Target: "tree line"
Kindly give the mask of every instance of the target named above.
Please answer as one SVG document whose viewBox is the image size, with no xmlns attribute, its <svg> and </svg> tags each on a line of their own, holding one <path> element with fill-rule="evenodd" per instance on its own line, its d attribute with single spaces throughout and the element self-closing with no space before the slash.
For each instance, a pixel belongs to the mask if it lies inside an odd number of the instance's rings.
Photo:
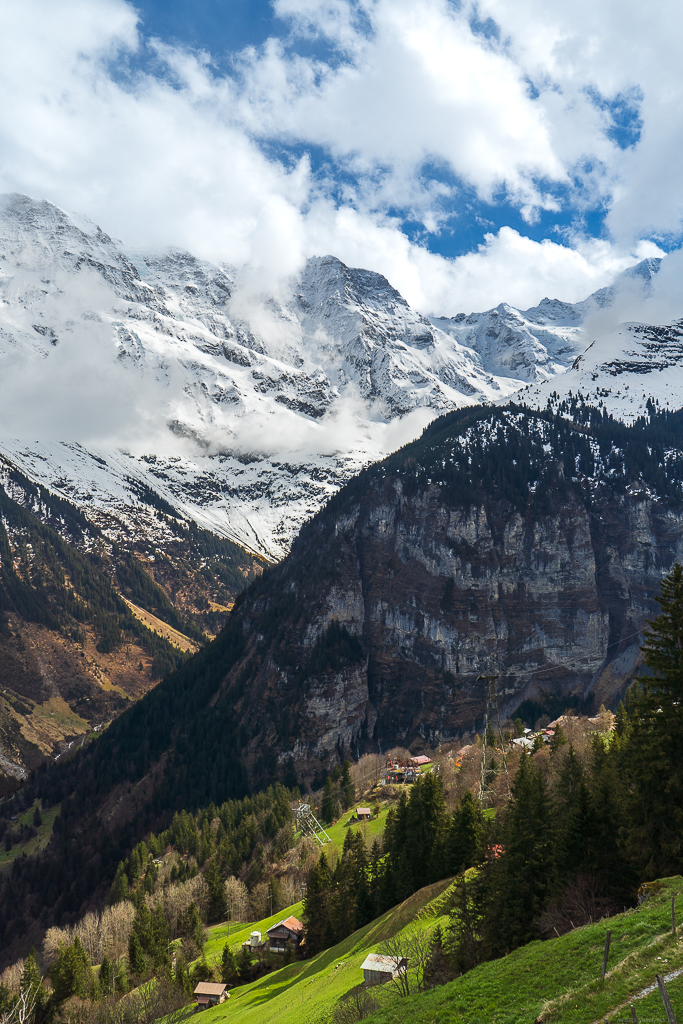
<svg viewBox="0 0 683 1024">
<path fill-rule="evenodd" d="M 310 874 L 304 915 L 311 952 L 328 947 L 430 882 L 456 875 L 450 928 L 436 939 L 438 958 L 449 966 L 441 981 L 535 939 L 552 936 L 633 905 L 641 882 L 683 872 L 683 569 L 678 563 L 661 584 L 660 613 L 650 624 L 643 645 L 647 673 L 635 681 L 618 709 L 614 733 L 593 735 L 586 749 L 577 751 L 559 728 L 550 747 L 521 754 L 505 807 L 489 815 L 469 791 L 449 815 L 438 776 L 421 778 L 389 813 L 382 843 L 376 839 L 368 852 L 360 835 L 349 830 L 341 859 L 332 871 L 324 853 Z"/>
</svg>

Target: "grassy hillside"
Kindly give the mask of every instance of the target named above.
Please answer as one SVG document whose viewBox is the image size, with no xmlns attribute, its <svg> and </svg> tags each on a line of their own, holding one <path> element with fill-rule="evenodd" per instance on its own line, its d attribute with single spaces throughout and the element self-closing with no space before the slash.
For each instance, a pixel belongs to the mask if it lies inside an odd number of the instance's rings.
<svg viewBox="0 0 683 1024">
<path fill-rule="evenodd" d="M 578 929 L 552 941 L 531 943 L 502 959 L 482 965 L 457 980 L 420 996 L 413 996 L 384 1008 L 369 1018 L 372 1024 L 398 1024 L 410 1019 L 411 1024 L 458 1024 L 462 1021 L 471 1024 L 517 1024 L 522 1021 L 550 1024 L 579 1024 L 602 1019 L 609 1013 L 625 1006 L 627 1010 L 615 1019 L 628 1019 L 629 1001 L 655 982 L 655 973 L 667 973 L 683 965 L 683 936 L 672 937 L 670 899 L 683 891 L 683 879 L 679 876 L 664 880 L 662 889 L 640 907 L 598 923 Z M 639 1021 L 666 1021 L 658 992 L 643 1000 L 635 999 Z M 683 979 L 678 978 L 668 986 L 675 1009 L 683 1016 Z M 609 927 L 612 936 L 606 982 L 599 981 L 606 932 Z M 683 900 L 678 917 L 683 916 Z"/>
<path fill-rule="evenodd" d="M 386 823 L 387 814 L 390 807 L 395 805 L 392 802 L 384 805 L 378 817 L 372 818 L 369 822 L 348 824 L 355 815 L 355 804 L 352 811 L 345 812 L 338 822 L 326 828 L 327 833 L 333 846 L 341 853 L 346 835 L 349 829 L 360 830 L 365 837 L 366 845 L 383 834 Z M 330 847 L 326 844 L 324 848 L 325 852 L 329 856 Z M 405 787 L 408 792 L 409 787 Z"/>
<path fill-rule="evenodd" d="M 683 877 L 665 879 L 660 890 L 648 898 L 642 906 L 546 942 L 534 942 L 497 961 L 483 964 L 459 979 L 424 993 L 401 998 L 391 985 L 372 990 L 377 997 L 377 1010 L 368 1018 L 369 1024 L 471 1024 L 532 1024 L 578 1024 L 605 1019 L 630 1020 L 629 1004 L 635 1002 L 639 1021 L 666 1021 L 658 990 L 651 990 L 657 973 L 665 975 L 681 968 L 682 974 L 666 983 L 676 1012 L 683 1017 L 683 937 L 680 926 L 677 937 L 671 936 L 671 897 L 683 894 Z M 292 964 L 253 983 L 233 990 L 229 1002 L 206 1012 L 202 1020 L 210 1023 L 228 1020 L 243 1024 L 321 1024 L 331 1021 L 336 1003 L 362 982 L 360 966 L 368 952 L 376 951 L 384 938 L 415 928 L 430 931 L 438 924 L 446 927 L 449 880 L 426 888 L 336 946 L 308 961 Z M 302 911 L 299 904 L 256 925 L 247 926 L 230 937 L 235 949 L 254 926 L 263 931 L 282 916 Z M 606 982 L 599 981 L 606 932 L 609 927 L 612 935 Z M 208 949 L 217 956 L 220 929 L 213 929 Z M 683 917 L 683 899 L 677 919 Z"/>
<path fill-rule="evenodd" d="M 223 947 L 228 937 L 233 951 L 238 952 L 242 942 L 248 939 L 252 930 L 258 930 L 263 934 L 274 924 L 291 915 L 301 919 L 303 912 L 303 903 L 299 902 L 260 921 L 249 923 L 234 923 L 224 922 L 209 928 L 204 952 L 209 963 L 220 962 Z M 383 834 L 390 805 L 383 807 L 380 815 L 369 822 L 349 824 L 355 814 L 355 809 L 345 813 L 340 820 L 326 829 L 331 841 L 322 848 L 329 858 L 333 846 L 341 854 L 346 834 L 350 830 L 359 830 L 365 835 L 366 845 Z"/>
<path fill-rule="evenodd" d="M 432 929 L 438 923 L 445 924 L 445 918 L 441 917 L 442 895 L 452 880 L 446 880 L 420 890 L 406 901 L 338 944 L 308 961 L 294 963 L 256 981 L 233 990 L 227 1003 L 204 1012 L 201 1020 L 207 1024 L 220 1021 L 248 1022 L 255 1024 L 314 1024 L 327 1018 L 338 1000 L 364 980 L 359 967 L 369 952 L 376 951 L 382 940 L 394 935 L 416 920 L 420 927 Z M 296 913 L 296 907 L 272 918 L 273 923 L 289 912 Z M 268 926 L 265 921 L 260 924 L 264 931 Z M 251 930 L 251 926 L 245 933 L 245 939 Z"/>
<path fill-rule="evenodd" d="M 299 902 L 264 919 L 253 923 L 225 922 L 208 929 L 206 942 L 203 953 L 210 964 L 220 964 L 221 957 L 225 942 L 229 939 L 230 945 L 235 953 L 239 952 L 242 943 L 249 938 L 253 930 L 260 931 L 263 937 L 268 929 L 280 921 L 290 916 L 294 916 L 300 919 L 303 913 L 303 903 Z"/>
<path fill-rule="evenodd" d="M 19 838 L 9 851 L 6 850 L 4 842 L 0 845 L 0 872 L 10 867 L 15 859 L 24 855 L 28 856 L 46 847 L 52 834 L 54 821 L 60 809 L 60 805 L 56 805 L 42 812 L 42 824 L 35 828 L 36 835 L 22 842 Z M 14 835 L 21 836 L 19 830 L 22 825 L 28 827 L 32 826 L 37 802 L 18 818 L 15 824 L 13 821 L 11 830 Z"/>
</svg>

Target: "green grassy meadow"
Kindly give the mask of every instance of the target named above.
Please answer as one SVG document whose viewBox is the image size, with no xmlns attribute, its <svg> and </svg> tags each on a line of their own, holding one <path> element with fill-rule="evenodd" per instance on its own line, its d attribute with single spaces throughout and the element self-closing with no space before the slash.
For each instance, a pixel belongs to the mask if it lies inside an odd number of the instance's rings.
<svg viewBox="0 0 683 1024">
<path fill-rule="evenodd" d="M 253 930 L 260 931 L 263 938 L 268 929 L 282 920 L 290 916 L 295 916 L 300 920 L 303 913 L 303 903 L 299 902 L 261 921 L 248 924 L 236 922 L 225 922 L 207 929 L 204 951 L 207 961 L 211 964 L 220 962 L 225 942 L 229 940 L 231 948 L 236 954 L 241 947 L 242 943 L 248 939 Z"/>
<path fill-rule="evenodd" d="M 0 845 L 0 871 L 7 870 L 15 859 L 25 853 L 29 856 L 37 851 L 44 849 L 47 845 L 51 836 L 55 818 L 59 812 L 60 805 L 56 805 L 46 810 L 41 810 L 43 822 L 37 829 L 37 835 L 25 843 L 16 843 L 8 853 L 4 847 L 4 843 Z M 36 803 L 18 818 L 17 824 L 32 824 Z"/>
<path fill-rule="evenodd" d="M 443 894 L 453 880 L 446 880 L 423 889 L 400 905 L 330 949 L 307 961 L 301 961 L 282 968 L 252 983 L 232 990 L 230 999 L 223 1005 L 204 1011 L 202 1020 L 209 1024 L 220 1021 L 251 1022 L 255 1024 L 315 1024 L 328 1018 L 339 999 L 363 981 L 360 966 L 369 952 L 376 951 L 379 943 L 417 921 L 420 927 L 434 928 L 437 923 L 444 924 L 447 918 L 440 916 L 443 906 Z M 379 1001 L 394 994 L 389 991 L 378 992 Z M 288 912 L 284 912 L 271 920 L 275 921 Z M 245 938 L 251 929 L 251 925 L 245 932 Z"/>
<path fill-rule="evenodd" d="M 385 1007 L 367 1019 L 374 1024 L 398 1024 L 410 1019 L 411 1024 L 506 1024 L 583 1024 L 603 1020 L 613 1012 L 612 1021 L 631 1021 L 628 1004 L 633 996 L 654 982 L 656 973 L 665 973 L 683 965 L 683 937 L 671 935 L 670 899 L 683 891 L 683 878 L 677 876 L 664 880 L 663 889 L 638 908 L 545 942 L 534 942 L 497 961 L 483 964 L 451 983 Z M 666 1018 L 660 996 L 657 991 L 635 1004 L 639 1022 L 665 1022 Z M 676 979 L 667 986 L 679 1018 L 683 1020 L 683 979 Z M 606 982 L 599 981 L 606 932 L 609 927 L 612 935 Z"/>
<path fill-rule="evenodd" d="M 389 809 L 394 803 L 383 804 L 380 813 L 377 817 L 365 822 L 349 824 L 350 820 L 355 814 L 355 805 L 352 811 L 345 812 L 341 818 L 333 825 L 326 828 L 327 833 L 332 843 L 321 848 L 329 855 L 330 845 L 336 847 L 341 855 L 345 837 L 349 829 L 360 832 L 365 836 L 366 845 L 371 845 L 374 839 L 379 837 L 383 834 Z M 410 786 L 405 788 L 409 792 Z"/>
<path fill-rule="evenodd" d="M 664 879 L 662 889 L 638 908 L 545 942 L 536 941 L 495 962 L 484 963 L 459 979 L 429 991 L 402 999 L 390 984 L 373 989 L 378 1009 L 367 1019 L 370 1024 L 490 1024 L 586 1024 L 593 1021 L 631 1021 L 629 1003 L 655 981 L 656 973 L 665 974 L 683 966 L 683 899 L 680 906 L 678 935 L 671 935 L 670 898 L 683 893 L 683 877 Z M 448 922 L 448 881 L 427 888 L 337 945 L 310 960 L 291 964 L 250 984 L 233 990 L 229 1002 L 206 1012 L 206 1024 L 230 1020 L 242 1024 L 325 1024 L 332 1019 L 335 1004 L 362 981 L 360 966 L 368 952 L 376 951 L 382 940 L 405 929 L 444 927 Z M 634 1002 L 640 1023 L 665 1024 L 666 1018 L 657 989 Z M 666 984 L 679 1019 L 683 1019 L 683 974 Z M 281 917 L 301 909 L 299 904 L 272 918 L 234 933 L 236 943 L 247 937 L 252 927 L 264 929 Z M 599 981 L 607 928 L 612 934 L 606 982 Z M 225 937 L 214 946 L 219 956 Z"/>
</svg>

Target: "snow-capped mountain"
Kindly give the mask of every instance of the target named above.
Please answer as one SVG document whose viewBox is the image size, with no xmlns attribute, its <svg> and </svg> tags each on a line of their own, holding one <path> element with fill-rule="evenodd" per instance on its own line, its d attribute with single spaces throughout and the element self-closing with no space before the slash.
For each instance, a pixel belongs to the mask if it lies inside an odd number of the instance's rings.
<svg viewBox="0 0 683 1024">
<path fill-rule="evenodd" d="M 561 388 L 551 381 L 524 389 L 520 394 L 520 400 L 535 408 L 543 408 L 549 403 L 555 408 L 569 396 L 599 406 L 623 421 L 629 422 L 647 413 L 648 399 L 661 408 L 680 409 L 683 405 L 683 319 L 668 325 L 657 326 L 638 323 L 625 323 L 605 337 L 593 340 L 562 377 Z"/>
<path fill-rule="evenodd" d="M 311 259 L 280 295 L 253 298 L 235 267 L 212 264 L 177 250 L 158 255 L 131 253 L 91 223 L 79 221 L 49 203 L 14 194 L 0 199 L 0 452 L 28 476 L 77 503 L 112 536 L 159 532 L 159 504 L 273 558 L 281 557 L 299 528 L 351 474 L 414 437 L 435 414 L 466 405 L 503 400 L 530 382 L 557 381 L 587 345 L 581 327 L 588 311 L 612 301 L 608 288 L 576 306 L 547 299 L 526 312 L 504 305 L 484 313 L 429 319 L 413 310 L 382 275 L 348 267 L 332 256 Z M 657 270 L 656 261 L 646 261 L 633 271 L 648 278 Z"/>
<path fill-rule="evenodd" d="M 586 345 L 586 337 L 583 327 L 586 317 L 595 310 L 611 306 L 620 291 L 635 282 L 646 295 L 653 277 L 659 270 L 661 258 L 648 258 L 622 273 L 611 286 L 598 290 L 582 302 L 572 304 L 545 297 L 537 306 L 521 311 L 505 303 L 483 313 L 459 314 L 452 318 L 432 317 L 431 322 L 463 346 L 475 351 L 489 372 L 531 383 L 549 380 L 564 372 Z"/>
</svg>

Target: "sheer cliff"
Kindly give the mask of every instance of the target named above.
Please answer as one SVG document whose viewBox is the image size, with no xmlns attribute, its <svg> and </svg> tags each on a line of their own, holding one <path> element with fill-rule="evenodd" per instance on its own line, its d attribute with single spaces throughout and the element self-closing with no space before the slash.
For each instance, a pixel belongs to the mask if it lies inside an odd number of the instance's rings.
<svg viewBox="0 0 683 1024">
<path fill-rule="evenodd" d="M 449 414 L 428 427 L 421 439 L 355 477 L 301 532 L 286 560 L 269 569 L 243 594 L 218 639 L 150 693 L 102 736 L 93 757 L 103 759 L 104 782 L 92 763 L 92 784 L 96 791 L 135 778 L 154 779 L 156 809 L 218 798 L 232 786 L 238 766 L 258 785 L 276 776 L 313 778 L 343 753 L 436 741 L 482 725 L 484 673 L 498 673 L 503 712 L 512 713 L 522 700 L 546 690 L 609 702 L 617 697 L 638 664 L 640 630 L 654 610 L 660 575 L 683 556 L 683 507 L 681 503 L 683 414 L 656 414 L 627 427 L 594 410 L 575 408 L 575 420 L 512 406 L 502 409 L 472 409 Z"/>
</svg>

